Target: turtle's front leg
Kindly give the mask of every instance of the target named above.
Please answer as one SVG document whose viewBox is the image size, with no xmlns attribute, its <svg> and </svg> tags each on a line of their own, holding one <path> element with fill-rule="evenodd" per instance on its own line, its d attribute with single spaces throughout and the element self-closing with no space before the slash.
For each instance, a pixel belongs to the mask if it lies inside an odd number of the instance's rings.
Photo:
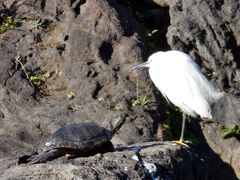
<svg viewBox="0 0 240 180">
<path fill-rule="evenodd" d="M 46 152 L 42 152 L 38 154 L 32 156 L 28 159 L 28 163 L 33 164 L 42 163 L 46 163 L 44 162 L 50 161 L 59 157 L 62 155 L 60 151 L 56 149 L 52 149 Z"/>
<path fill-rule="evenodd" d="M 29 158 L 37 154 L 37 151 L 33 150 L 35 151 L 32 151 L 32 152 L 19 157 L 17 161 L 17 163 L 18 165 L 23 163 L 27 163 L 29 159 Z"/>
</svg>

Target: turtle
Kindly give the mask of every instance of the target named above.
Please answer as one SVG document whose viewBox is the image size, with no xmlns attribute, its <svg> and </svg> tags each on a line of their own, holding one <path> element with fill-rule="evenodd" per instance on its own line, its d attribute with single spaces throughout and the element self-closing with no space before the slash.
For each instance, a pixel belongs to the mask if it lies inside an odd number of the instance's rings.
<svg viewBox="0 0 240 180">
<path fill-rule="evenodd" d="M 114 126 L 110 129 L 105 128 L 93 122 L 85 122 L 69 124 L 64 126 L 57 130 L 53 133 L 42 143 L 38 146 L 36 150 L 32 151 L 32 153 L 25 155 L 18 158 L 18 164 L 27 163 L 33 164 L 40 163 L 44 163 L 63 156 L 72 157 L 86 156 L 93 155 L 99 152 L 103 153 L 107 151 L 113 151 L 113 146 L 110 140 L 111 140 L 114 135 L 122 126 L 127 118 L 120 116 L 118 120 Z"/>
</svg>

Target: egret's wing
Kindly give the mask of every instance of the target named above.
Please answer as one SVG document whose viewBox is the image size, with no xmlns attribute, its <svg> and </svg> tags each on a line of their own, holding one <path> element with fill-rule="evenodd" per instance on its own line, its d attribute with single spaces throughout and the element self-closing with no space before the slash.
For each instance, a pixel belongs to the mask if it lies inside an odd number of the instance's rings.
<svg viewBox="0 0 240 180">
<path fill-rule="evenodd" d="M 174 104 L 182 109 L 183 111 L 192 116 L 196 116 L 196 113 L 203 117 L 211 118 L 211 113 L 210 104 L 215 101 L 216 92 L 215 90 L 204 76 L 194 61 L 190 57 L 186 55 L 187 56 L 179 56 L 179 59 L 176 59 L 176 56 L 170 57 L 166 61 L 162 61 L 160 67 L 150 68 L 149 72 L 152 79 L 154 83 L 164 96 L 168 99 Z"/>
<path fill-rule="evenodd" d="M 192 98 L 193 100 L 193 96 L 192 91 L 193 87 L 189 86 L 189 83 L 184 73 L 178 70 L 176 67 L 168 68 L 164 68 L 157 71 L 156 69 L 150 69 L 150 75 L 152 80 L 158 89 L 159 89 L 163 96 L 175 105 L 182 109 L 183 111 L 192 116 L 196 116 L 196 112 L 192 109 L 190 104 L 193 103 Z M 155 75 L 158 74 L 158 76 Z"/>
<path fill-rule="evenodd" d="M 186 78 L 186 82 L 191 89 L 189 93 L 191 93 L 193 98 L 193 101 L 188 102 L 196 112 L 197 113 L 202 117 L 203 117 L 211 119 L 212 118 L 211 111 L 211 105 L 215 102 L 221 97 L 223 96 L 223 93 L 218 92 L 210 83 L 207 79 L 202 73 L 196 63 L 192 61 L 191 65 L 188 66 L 188 71 L 190 72 L 185 74 Z"/>
</svg>

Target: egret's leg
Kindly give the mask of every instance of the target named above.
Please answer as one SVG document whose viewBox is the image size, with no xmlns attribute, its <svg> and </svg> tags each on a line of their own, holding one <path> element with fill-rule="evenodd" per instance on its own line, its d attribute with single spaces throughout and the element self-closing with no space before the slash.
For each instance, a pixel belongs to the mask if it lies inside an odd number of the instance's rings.
<svg viewBox="0 0 240 180">
<path fill-rule="evenodd" d="M 185 143 L 184 142 L 184 135 L 185 125 L 186 119 L 186 115 L 183 111 L 182 118 L 182 125 L 180 139 L 179 141 L 173 141 L 176 143 L 180 145 L 186 147 L 190 147 Z"/>
<path fill-rule="evenodd" d="M 178 141 L 183 142 L 184 142 L 184 134 L 186 119 L 186 115 L 183 111 L 182 116 L 182 126 L 181 131 L 180 140 Z"/>
</svg>

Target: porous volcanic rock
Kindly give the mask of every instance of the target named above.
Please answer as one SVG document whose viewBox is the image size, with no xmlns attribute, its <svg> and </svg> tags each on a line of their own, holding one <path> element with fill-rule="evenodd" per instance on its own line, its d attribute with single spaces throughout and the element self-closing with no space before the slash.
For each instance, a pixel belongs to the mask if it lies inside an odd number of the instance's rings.
<svg viewBox="0 0 240 180">
<path fill-rule="evenodd" d="M 93 121 L 103 126 L 110 126 L 122 112 L 129 111 L 127 121 L 112 140 L 115 146 L 119 144 L 123 145 L 153 140 L 158 130 L 158 126 L 162 119 L 159 94 L 149 81 L 146 71 L 134 71 L 130 68 L 139 62 L 145 61 L 145 44 L 141 28 L 131 16 L 126 9 L 112 0 L 76 0 L 72 1 L 56 0 L 40 0 L 36 1 L 28 0 L 2 0 L 0 4 L 0 24 L 9 16 L 14 18 L 17 26 L 0 34 L 0 137 L 0 179 L 30 178 L 35 179 L 64 178 L 64 177 L 101 179 L 114 178 L 118 179 L 131 178 L 150 178 L 149 172 L 132 159 L 133 152 L 128 149 L 118 149 L 117 152 L 70 160 L 62 158 L 43 164 L 14 166 L 17 157 L 32 149 L 48 135 L 65 124 L 84 121 Z M 230 1 L 172 0 L 170 6 L 170 13 L 171 25 L 168 30 L 167 38 L 170 46 L 174 49 L 190 52 L 214 84 L 226 92 L 226 96 L 214 108 L 214 117 L 219 122 L 224 122 L 227 126 L 235 123 L 239 125 L 239 58 L 239 6 L 237 1 Z M 140 144 L 143 148 L 141 153 L 145 162 L 153 162 L 157 167 L 157 175 L 163 179 L 210 179 L 208 166 L 192 150 L 184 149 L 161 142 L 148 144 Z M 169 20 L 168 8 L 164 8 L 164 13 L 160 8 L 147 13 L 150 19 L 154 16 L 161 14 L 161 23 L 155 20 L 151 21 L 156 26 L 164 26 L 161 31 L 153 31 L 156 35 L 152 36 L 153 42 L 158 42 L 164 50 L 169 48 L 165 40 L 165 34 Z M 221 145 L 219 138 L 214 138 L 215 129 L 208 134 L 207 128 L 203 130 L 211 147 L 216 153 L 229 152 L 221 149 L 228 145 L 234 149 L 230 152 L 237 152 L 237 144 L 229 144 L 224 141 Z M 151 103 L 144 105 L 133 106 L 133 101 L 140 97 L 146 97 Z M 232 159 L 237 159 L 234 155 L 221 158 L 232 165 L 236 173 L 239 166 Z M 217 169 L 214 164 L 212 168 L 219 170 L 224 174 L 225 165 Z M 161 37 L 160 41 L 154 37 Z"/>
<path fill-rule="evenodd" d="M 236 0 L 232 1 L 219 1 L 215 0 L 211 1 L 195 0 L 175 0 L 171 2 L 170 10 L 171 24 L 169 27 L 167 35 L 170 46 L 174 49 L 178 49 L 184 51 L 188 50 L 191 54 L 204 69 L 210 79 L 220 88 L 232 95 L 239 96 L 240 92 L 239 88 L 240 84 L 239 57 L 240 57 L 239 48 L 240 41 L 238 35 L 240 27 L 238 16 L 240 12 L 239 1 Z"/>
<path fill-rule="evenodd" d="M 2 1 L 0 7 L 2 17 L 13 17 L 17 23 L 17 27 L 1 33 L 0 50 L 1 60 L 0 73 L 0 137 L 0 158 L 8 156 L 15 156 L 22 153 L 38 144 L 43 138 L 65 124 L 84 121 L 93 121 L 106 127 L 124 111 L 129 110 L 128 119 L 125 126 L 118 132 L 122 136 L 116 135 L 113 140 L 116 143 L 129 144 L 153 139 L 155 125 L 159 123 L 159 117 L 153 119 L 142 105 L 133 107 L 132 103 L 139 96 L 147 96 L 150 101 L 156 101 L 149 82 L 143 81 L 138 83 L 140 87 L 136 88 L 137 76 L 147 79 L 146 74 L 139 72 L 138 74 L 130 68 L 139 62 L 143 61 L 141 33 L 139 26 L 123 7 L 112 1 L 101 0 L 73 1 L 65 1 L 61 0 L 39 1 L 25 0 L 23 1 Z M 154 110 L 157 106 L 148 107 Z"/>
<path fill-rule="evenodd" d="M 134 146 L 130 146 L 118 148 L 115 152 L 106 153 L 102 155 L 98 154 L 90 157 L 82 157 L 68 160 L 64 157 L 42 164 L 35 164 L 31 165 L 27 164 L 15 165 L 16 161 L 4 160 L 0 161 L 0 178 L 3 179 L 105 179 L 150 179 L 154 178 L 163 179 L 177 179 L 188 180 L 190 179 L 211 180 L 211 171 L 203 159 L 202 159 L 195 153 L 193 149 L 183 148 L 170 142 L 148 142 L 150 143 L 135 144 Z M 143 149 L 139 152 L 141 160 L 140 162 L 133 158 L 135 156 L 135 152 L 131 149 L 135 146 L 139 146 Z M 152 166 L 152 175 L 147 168 Z M 146 168 L 144 165 L 144 163 L 148 163 Z"/>
<path fill-rule="evenodd" d="M 150 0 L 152 1 L 158 5 L 162 7 L 169 7 L 169 6 L 171 2 L 171 0 Z"/>
<path fill-rule="evenodd" d="M 171 2 L 169 11 L 171 20 L 167 35 L 168 42 L 172 49 L 184 51 L 191 54 L 202 68 L 202 69 L 215 86 L 225 92 L 225 97 L 223 98 L 213 106 L 213 120 L 218 122 L 227 126 L 232 126 L 234 123 L 240 127 L 240 65 L 239 61 L 240 57 L 240 41 L 239 37 L 240 27 L 240 19 L 239 21 L 240 10 L 239 1 L 237 0 L 230 1 L 226 0 L 221 1 L 215 0 L 211 1 L 197 0 L 173 0 Z M 220 132 L 220 125 L 216 124 L 213 126 L 204 126 L 203 131 L 206 137 L 206 140 L 211 148 L 215 153 L 219 154 L 222 159 L 232 165 L 233 168 L 238 177 L 240 176 L 238 157 L 240 144 L 238 139 L 234 138 L 227 140 L 223 139 Z"/>
</svg>

